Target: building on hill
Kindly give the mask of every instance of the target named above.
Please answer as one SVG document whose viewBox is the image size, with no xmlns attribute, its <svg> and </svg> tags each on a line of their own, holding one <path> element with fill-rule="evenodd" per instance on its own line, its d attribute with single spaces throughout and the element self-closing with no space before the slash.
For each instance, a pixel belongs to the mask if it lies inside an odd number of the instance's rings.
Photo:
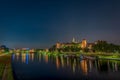
<svg viewBox="0 0 120 80">
<path fill-rule="evenodd" d="M 88 40 L 84 39 L 80 42 L 77 42 L 74 37 L 71 42 L 67 43 L 63 43 L 57 42 L 55 46 L 56 46 L 56 49 L 61 49 L 59 48 L 67 47 L 76 46 L 76 47 L 84 49 L 85 48 L 92 49 L 92 45 L 95 43 L 87 43 L 87 41 Z"/>
<path fill-rule="evenodd" d="M 83 39 L 81 43 L 81 48 L 83 49 L 87 47 L 87 40 L 85 39 Z"/>
</svg>

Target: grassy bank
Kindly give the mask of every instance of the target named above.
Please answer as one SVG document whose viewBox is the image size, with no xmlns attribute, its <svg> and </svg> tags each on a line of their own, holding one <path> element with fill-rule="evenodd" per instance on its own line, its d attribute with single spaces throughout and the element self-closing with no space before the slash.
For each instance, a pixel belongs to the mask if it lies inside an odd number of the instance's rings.
<svg viewBox="0 0 120 80">
<path fill-rule="evenodd" d="M 0 64 L 0 80 L 2 79 L 3 73 L 5 68 L 5 64 L 1 63 Z"/>
<path fill-rule="evenodd" d="M 95 57 L 103 59 L 105 58 L 105 59 L 109 58 L 110 59 L 119 59 L 120 57 L 120 53 L 112 53 L 98 52 L 94 53 L 90 52 L 86 53 L 78 52 L 43 52 L 42 54 L 52 55 L 56 56 L 63 55 L 75 55 L 79 57 L 80 57 L 80 55 L 88 56 Z"/>
<path fill-rule="evenodd" d="M 10 65 L 9 63 L 7 73 L 6 80 L 14 80 L 13 75 L 11 63 Z"/>
<path fill-rule="evenodd" d="M 7 55 L 0 56 L 0 80 L 4 79 L 3 78 L 4 76 L 5 80 L 14 80 L 13 77 L 11 63 L 11 54 L 7 54 Z M 5 53 L 4 52 L 4 54 L 5 54 Z"/>
</svg>

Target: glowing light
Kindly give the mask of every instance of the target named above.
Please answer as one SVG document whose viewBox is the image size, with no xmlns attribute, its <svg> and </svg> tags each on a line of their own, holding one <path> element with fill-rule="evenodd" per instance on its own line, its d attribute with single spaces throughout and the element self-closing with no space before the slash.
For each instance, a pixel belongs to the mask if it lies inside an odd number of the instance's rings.
<svg viewBox="0 0 120 80">
<path fill-rule="evenodd" d="M 82 60 L 81 63 L 81 68 L 84 74 L 87 75 L 88 71 L 87 65 L 87 61 L 86 60 Z"/>
</svg>

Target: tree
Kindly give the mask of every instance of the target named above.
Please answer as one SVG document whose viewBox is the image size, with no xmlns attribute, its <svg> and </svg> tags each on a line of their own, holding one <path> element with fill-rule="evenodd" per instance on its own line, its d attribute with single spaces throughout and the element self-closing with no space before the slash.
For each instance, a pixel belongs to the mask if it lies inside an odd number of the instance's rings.
<svg viewBox="0 0 120 80">
<path fill-rule="evenodd" d="M 111 52 L 115 52 L 113 53 L 118 52 L 120 51 L 120 49 L 118 45 L 110 44 L 109 44 L 106 42 L 99 41 L 98 43 L 93 46 L 93 50 L 99 52 L 109 52 L 107 53 Z"/>
</svg>

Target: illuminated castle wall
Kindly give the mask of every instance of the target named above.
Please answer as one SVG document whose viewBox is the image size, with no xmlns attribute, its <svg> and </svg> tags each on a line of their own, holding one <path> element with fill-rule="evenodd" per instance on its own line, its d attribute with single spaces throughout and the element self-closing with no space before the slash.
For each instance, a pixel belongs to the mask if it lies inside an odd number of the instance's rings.
<svg viewBox="0 0 120 80">
<path fill-rule="evenodd" d="M 80 42 L 76 42 L 74 37 L 70 43 L 61 43 L 57 42 L 56 45 L 57 50 L 58 49 L 63 47 L 64 46 L 73 46 L 73 44 L 77 44 L 78 46 L 79 47 L 83 49 L 87 47 L 88 45 L 87 46 L 87 41 L 88 40 L 84 39 Z"/>
<path fill-rule="evenodd" d="M 61 43 L 57 42 L 56 44 L 56 48 L 61 48 Z"/>
<path fill-rule="evenodd" d="M 81 48 L 83 49 L 87 47 L 87 43 L 86 39 L 83 39 L 81 43 Z"/>
</svg>

